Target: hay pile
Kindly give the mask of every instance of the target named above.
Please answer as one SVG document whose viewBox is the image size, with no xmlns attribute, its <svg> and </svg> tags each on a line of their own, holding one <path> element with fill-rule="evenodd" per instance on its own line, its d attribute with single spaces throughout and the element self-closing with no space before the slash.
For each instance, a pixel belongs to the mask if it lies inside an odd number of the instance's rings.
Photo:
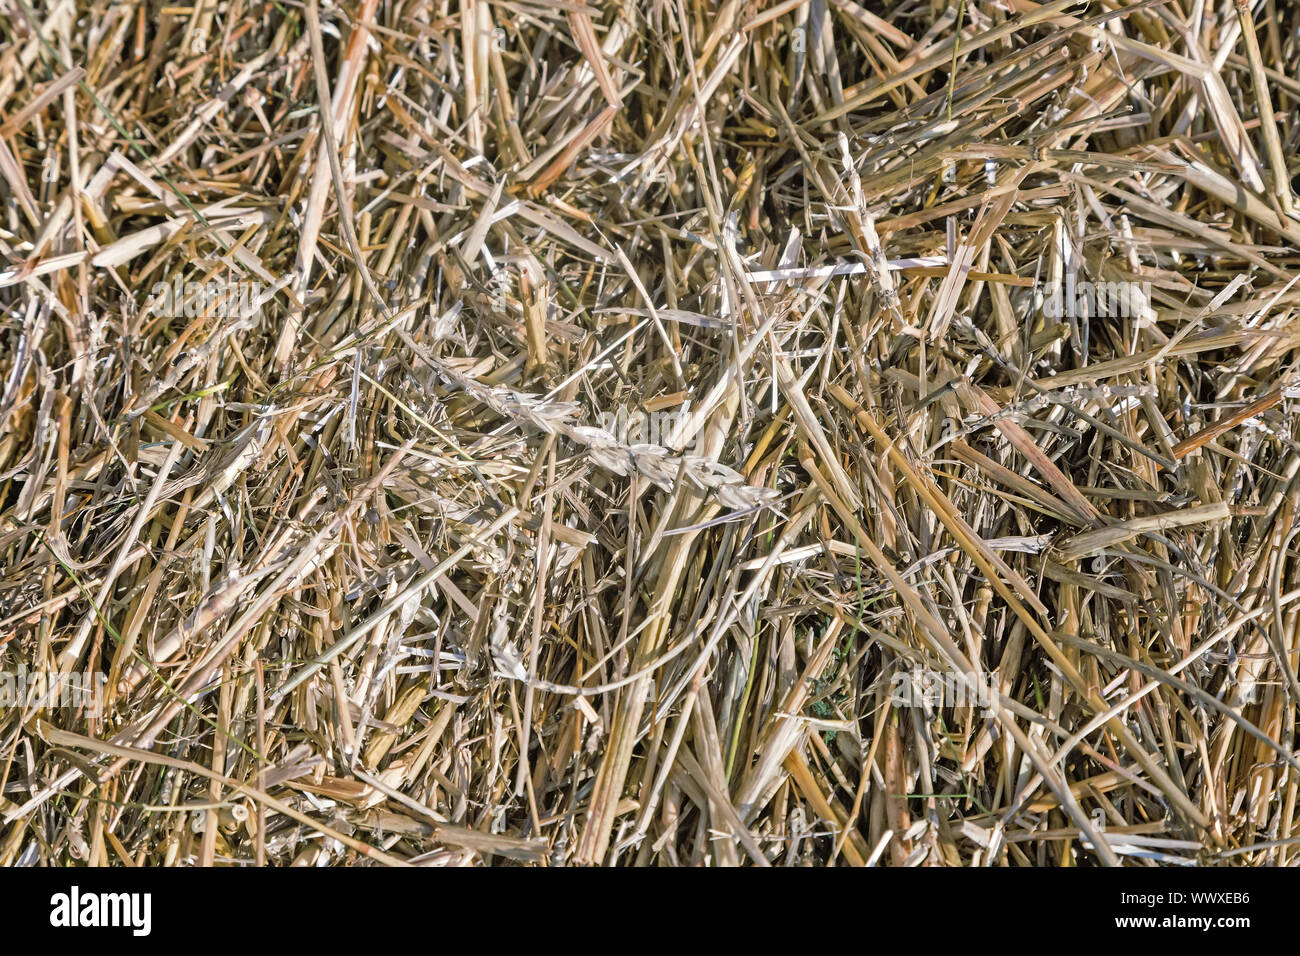
<svg viewBox="0 0 1300 956">
<path fill-rule="evenodd" d="M 11 0 L 0 15 L 0 253 L 0 668 L 20 693 L 0 711 L 0 864 L 1089 865 L 1287 865 L 1297 859 L 1300 433 L 1300 223 L 1292 190 L 1300 128 L 1300 10 L 1280 0 L 1239 8 L 1228 0 L 964 0 L 560 3 L 553 0 L 197 0 L 192 4 Z"/>
</svg>

